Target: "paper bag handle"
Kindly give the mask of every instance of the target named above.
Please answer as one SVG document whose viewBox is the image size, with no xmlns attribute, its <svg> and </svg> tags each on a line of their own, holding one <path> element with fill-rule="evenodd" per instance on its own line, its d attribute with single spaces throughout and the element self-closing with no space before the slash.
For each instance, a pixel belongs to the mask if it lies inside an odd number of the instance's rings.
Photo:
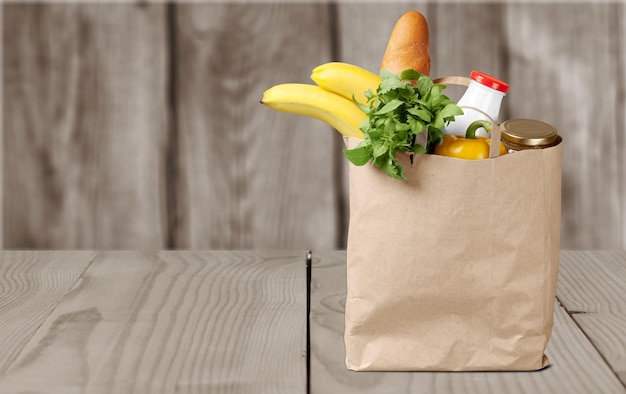
<svg viewBox="0 0 626 394">
<path fill-rule="evenodd" d="M 474 110 L 481 113 L 489 119 L 492 123 L 492 129 L 490 133 L 490 137 L 491 141 L 489 157 L 494 158 L 499 157 L 501 134 L 500 125 L 490 116 L 483 111 L 477 108 L 469 106 L 461 106 L 461 108 L 465 108 Z M 448 77 L 444 77 L 433 80 L 434 84 L 451 84 L 456 85 L 469 86 L 471 79 L 466 77 L 454 76 L 450 76 Z"/>
</svg>

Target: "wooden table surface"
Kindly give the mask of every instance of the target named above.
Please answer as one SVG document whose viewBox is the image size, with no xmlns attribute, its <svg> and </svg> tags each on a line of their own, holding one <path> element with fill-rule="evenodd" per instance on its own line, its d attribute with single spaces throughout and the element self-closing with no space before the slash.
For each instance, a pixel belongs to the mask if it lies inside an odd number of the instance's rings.
<svg viewBox="0 0 626 394">
<path fill-rule="evenodd" d="M 312 258 L 304 251 L 163 251 L 159 252 L 103 251 L 0 251 L 0 393 L 381 393 L 626 393 L 626 251 L 562 251 L 553 336 L 546 351 L 552 366 L 539 372 L 388 373 L 348 371 L 345 367 L 343 341 L 345 286 L 345 251 L 312 252 Z"/>
</svg>

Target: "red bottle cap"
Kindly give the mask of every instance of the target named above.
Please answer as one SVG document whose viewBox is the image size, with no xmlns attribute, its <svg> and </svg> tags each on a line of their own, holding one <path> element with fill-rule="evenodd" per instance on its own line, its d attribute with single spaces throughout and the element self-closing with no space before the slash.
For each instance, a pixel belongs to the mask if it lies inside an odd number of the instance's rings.
<svg viewBox="0 0 626 394">
<path fill-rule="evenodd" d="M 496 78 L 484 73 L 477 71 L 472 71 L 470 75 L 471 79 L 483 85 L 501 92 L 506 93 L 508 92 L 510 88 L 508 84 Z"/>
</svg>

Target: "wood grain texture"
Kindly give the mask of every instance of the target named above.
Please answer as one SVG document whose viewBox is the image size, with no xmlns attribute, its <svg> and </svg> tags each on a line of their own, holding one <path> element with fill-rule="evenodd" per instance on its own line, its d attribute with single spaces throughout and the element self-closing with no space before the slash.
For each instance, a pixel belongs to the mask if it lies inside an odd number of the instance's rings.
<svg viewBox="0 0 626 394">
<path fill-rule="evenodd" d="M 0 246 L 13 249 L 80 248 L 106 249 L 217 248 L 275 249 L 286 247 L 328 249 L 345 247 L 348 217 L 346 162 L 338 134 L 318 120 L 269 110 L 257 103 L 264 89 L 282 82 L 309 82 L 310 69 L 329 60 L 343 60 L 377 71 L 394 21 L 411 8 L 424 12 L 430 25 L 432 76 L 465 75 L 476 68 L 507 80 L 513 88 L 504 100 L 500 118 L 531 117 L 556 125 L 564 138 L 562 248 L 567 249 L 626 249 L 626 5 L 621 2 L 491 2 L 466 4 L 451 2 L 220 2 L 177 3 L 1 3 L 2 73 L 0 171 L 4 177 L 0 186 Z M 449 87 L 446 93 L 459 98 L 463 88 Z"/>
<path fill-rule="evenodd" d="M 603 355 L 607 362 L 626 386 L 626 283 L 626 251 L 561 251 L 561 257 L 559 283 L 557 291 L 557 298 L 572 315 L 575 321 L 593 344 Z"/>
<path fill-rule="evenodd" d="M 618 109 L 618 115 L 614 126 L 618 131 L 618 138 L 621 140 L 621 143 L 626 145 L 626 110 L 619 111 L 619 109 L 626 109 L 626 50 L 622 50 L 626 45 L 624 41 L 617 42 L 618 48 L 622 48 L 621 53 L 621 57 L 617 57 L 618 71 L 616 78 L 617 82 L 617 86 L 621 88 L 618 95 L 616 105 Z M 614 16 L 618 18 L 617 34 L 612 36 L 626 38 L 626 7 L 622 4 Z M 621 154 L 621 165 L 619 168 L 619 177 L 621 185 L 621 196 L 626 196 L 626 155 Z M 622 250 L 626 250 L 626 198 L 622 198 L 621 222 L 622 224 Z M 619 133 L 620 129 L 623 133 Z M 621 111 L 621 118 L 619 115 Z"/>
<path fill-rule="evenodd" d="M 313 244 L 336 248 L 338 220 L 333 182 L 335 172 L 333 142 L 337 133 L 321 121 L 297 115 L 277 112 L 259 104 L 263 91 L 276 84 L 290 82 L 311 83 L 310 74 L 313 67 L 330 60 L 330 34 L 328 18 L 328 5 L 319 3 L 309 4 L 186 4 L 176 7 L 177 98 L 178 174 L 178 223 L 174 236 L 178 248 L 259 248 L 278 249 L 286 247 L 310 248 Z"/>
<path fill-rule="evenodd" d="M 580 313 L 572 315 L 575 321 L 591 342 L 598 350 L 626 388 L 626 313 Z"/>
<path fill-rule="evenodd" d="M 52 313 L 25 347 L 6 374 L 0 378 L 0 392 L 95 393 L 306 393 L 306 273 L 304 252 L 164 252 L 156 253 L 124 252 L 99 253 L 79 284 Z"/>
<path fill-rule="evenodd" d="M 626 283 L 623 278 L 626 278 L 626 251 L 562 251 L 560 256 L 559 279 L 557 291 L 557 298 L 570 313 L 611 313 L 626 314 Z"/>
<path fill-rule="evenodd" d="M 166 38 L 164 5 L 53 3 L 3 4 L 3 67 L 4 190 L 3 221 L 5 230 L 4 247 L 16 249 L 101 248 L 163 248 L 165 238 L 164 161 L 168 110 L 166 106 Z"/>
<path fill-rule="evenodd" d="M 432 77 L 455 76 L 469 76 L 473 70 L 479 70 L 507 81 L 508 75 L 506 60 L 505 36 L 502 34 L 504 6 L 496 2 L 479 4 L 467 3 L 460 3 L 432 4 L 427 8 L 431 34 L 431 73 Z M 445 92 L 450 97 L 456 100 L 464 93 L 465 87 L 449 86 Z M 499 120 L 507 119 L 507 114 L 505 108 L 501 108 Z"/>
<path fill-rule="evenodd" d="M 0 376 L 4 374 L 17 357 L 22 348 L 27 344 L 38 328 L 45 320 L 66 294 L 72 290 L 82 274 L 93 260 L 95 253 L 89 252 L 46 252 L 44 256 L 41 252 L 27 251 L 2 251 L 0 255 L 0 350 Z"/>
<path fill-rule="evenodd" d="M 508 78 L 512 88 L 506 99 L 506 107 L 511 118 L 533 118 L 543 120 L 557 127 L 564 140 L 563 158 L 562 249 L 626 249 L 624 220 L 626 195 L 624 191 L 626 176 L 624 157 L 626 143 L 623 113 L 626 106 L 624 74 L 625 65 L 619 58 L 626 44 L 623 32 L 624 21 L 619 17 L 625 4 L 613 2 L 540 4 L 530 6 L 523 4 L 508 5 L 505 22 L 509 64 Z"/>
<path fill-rule="evenodd" d="M 3 50 L 0 50 L 0 174 L 4 174 L 4 166 L 3 162 L 4 154 L 4 142 L 3 111 L 4 107 L 3 100 L 4 82 L 3 79 L 4 71 Z M 0 180 L 0 249 L 4 249 L 4 224 L 2 212 L 4 197 L 3 182 Z M 0 42 L 2 42 L 3 28 L 3 8 L 0 4 Z"/>
<path fill-rule="evenodd" d="M 311 393 L 328 393 L 332 392 L 351 393 L 383 392 L 404 393 L 529 393 L 533 392 L 552 393 L 589 393 L 593 392 L 612 393 L 626 393 L 624 387 L 564 309 L 557 304 L 555 308 L 555 324 L 552 337 L 546 351 L 551 363 L 550 367 L 538 372 L 458 373 L 399 373 L 355 372 L 347 370 L 344 363 L 345 354 L 343 342 L 345 295 L 345 252 L 314 252 L 312 271 L 310 324 L 311 328 Z"/>
</svg>

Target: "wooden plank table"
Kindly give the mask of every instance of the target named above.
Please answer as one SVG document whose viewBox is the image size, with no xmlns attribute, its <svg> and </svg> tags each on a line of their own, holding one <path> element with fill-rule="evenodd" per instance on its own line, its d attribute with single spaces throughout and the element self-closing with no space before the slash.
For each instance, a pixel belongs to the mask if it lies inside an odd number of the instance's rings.
<svg viewBox="0 0 626 394">
<path fill-rule="evenodd" d="M 0 393 L 369 393 L 626 393 L 626 251 L 612 252 L 562 251 L 554 330 L 547 351 L 552 366 L 539 372 L 441 373 L 420 372 L 406 373 L 353 372 L 345 369 L 343 339 L 345 288 L 345 251 L 313 252 L 311 260 L 304 251 L 172 251 L 150 252 L 126 251 L 0 251 Z"/>
<path fill-rule="evenodd" d="M 305 252 L 101 252 L 1 252 L 0 257 L 0 393 L 257 393 L 262 392 L 299 393 L 306 392 L 306 302 L 307 276 Z"/>
<path fill-rule="evenodd" d="M 626 393 L 626 252 L 588 252 L 568 251 L 561 254 L 559 283 L 553 333 L 546 352 L 552 366 L 537 372 L 463 372 L 459 373 L 423 372 L 355 372 L 347 370 L 344 363 L 345 354 L 343 343 L 345 295 L 346 290 L 345 251 L 314 253 L 312 265 L 310 327 L 310 393 L 508 393 L 576 393 L 587 394 L 610 393 Z"/>
</svg>

